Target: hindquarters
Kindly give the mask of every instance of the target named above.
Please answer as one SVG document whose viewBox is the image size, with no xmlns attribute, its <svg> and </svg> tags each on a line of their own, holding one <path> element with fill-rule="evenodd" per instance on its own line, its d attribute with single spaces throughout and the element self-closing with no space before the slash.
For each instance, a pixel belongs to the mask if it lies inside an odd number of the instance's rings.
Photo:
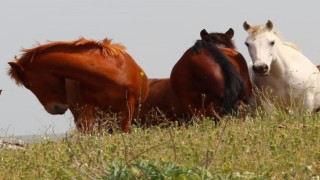
<svg viewBox="0 0 320 180">
<path fill-rule="evenodd" d="M 206 48 L 190 49 L 178 60 L 171 73 L 171 79 L 172 89 L 183 104 L 191 113 L 198 112 L 204 113 L 207 116 L 212 116 L 219 119 L 219 115 L 230 114 L 239 104 L 243 90 L 242 78 L 238 74 L 233 66 L 225 55 L 217 48 L 213 45 Z"/>
</svg>

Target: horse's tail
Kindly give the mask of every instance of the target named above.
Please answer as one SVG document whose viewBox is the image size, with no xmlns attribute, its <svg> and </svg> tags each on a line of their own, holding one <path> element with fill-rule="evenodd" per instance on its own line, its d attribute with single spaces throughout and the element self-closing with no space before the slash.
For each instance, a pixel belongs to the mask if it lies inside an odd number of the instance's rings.
<svg viewBox="0 0 320 180">
<path fill-rule="evenodd" d="M 227 114 L 232 113 L 233 110 L 238 106 L 243 95 L 244 87 L 242 78 L 224 53 L 214 45 L 212 44 L 210 50 L 211 48 L 212 55 L 216 61 L 220 66 L 221 67 L 224 78 L 226 88 L 225 89 L 225 93 L 222 106 L 221 112 Z"/>
</svg>

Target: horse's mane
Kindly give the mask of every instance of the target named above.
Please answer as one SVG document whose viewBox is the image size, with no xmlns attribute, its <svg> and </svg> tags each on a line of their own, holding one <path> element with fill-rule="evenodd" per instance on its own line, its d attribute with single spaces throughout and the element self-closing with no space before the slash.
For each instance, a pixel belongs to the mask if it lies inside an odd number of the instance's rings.
<svg viewBox="0 0 320 180">
<path fill-rule="evenodd" d="M 217 63 L 218 63 L 222 70 L 222 72 L 224 76 L 226 89 L 225 96 L 222 106 L 222 113 L 231 113 L 238 104 L 244 89 L 242 77 L 238 74 L 226 55 L 220 50 L 219 49 L 214 42 L 207 41 L 201 40 L 197 40 L 195 44 L 191 48 L 192 52 L 198 53 L 203 49 L 204 49 L 208 50 L 215 61 Z"/>
<path fill-rule="evenodd" d="M 301 51 L 300 47 L 296 44 L 292 42 L 283 42 L 283 44 L 292 48 L 300 52 L 301 52 Z"/>
<path fill-rule="evenodd" d="M 254 26 L 249 29 L 249 31 L 251 35 L 252 36 L 256 36 L 266 31 L 265 26 L 263 25 L 256 25 L 258 26 Z M 282 42 L 283 44 L 292 48 L 300 52 L 301 50 L 298 45 L 292 42 L 285 42 L 278 32 L 274 31 L 273 30 L 274 35 L 278 37 Z"/>
<path fill-rule="evenodd" d="M 112 44 L 111 39 L 105 38 L 104 40 L 100 41 L 89 40 L 84 38 L 79 38 L 78 40 L 67 42 L 69 41 L 62 41 L 50 42 L 46 44 L 42 45 L 38 44 L 39 45 L 35 47 L 30 49 L 22 49 L 23 55 L 19 58 L 15 57 L 15 60 L 22 69 L 23 64 L 32 62 L 37 56 L 45 53 L 57 51 L 62 52 L 81 52 L 90 51 L 95 52 L 93 51 L 99 50 L 103 56 L 117 56 L 121 54 L 125 54 L 126 52 L 124 46 L 120 44 Z M 15 68 L 9 68 L 8 74 L 11 78 L 15 80 L 17 85 L 22 85 L 20 74 L 18 72 Z"/>
<path fill-rule="evenodd" d="M 78 40 L 72 41 L 60 41 L 50 42 L 46 44 L 42 45 L 38 44 L 36 47 L 28 49 L 23 49 L 22 52 L 23 52 L 22 56 L 18 59 L 17 58 L 17 62 L 22 63 L 27 62 L 31 62 L 38 54 L 43 53 L 55 51 L 66 52 L 74 52 L 93 51 L 98 50 L 105 56 L 118 56 L 118 55 L 126 53 L 125 50 L 126 50 L 124 46 L 120 44 L 113 44 L 111 43 L 112 39 L 105 38 L 104 40 L 100 41 L 89 40 L 84 38 L 79 38 Z"/>
</svg>

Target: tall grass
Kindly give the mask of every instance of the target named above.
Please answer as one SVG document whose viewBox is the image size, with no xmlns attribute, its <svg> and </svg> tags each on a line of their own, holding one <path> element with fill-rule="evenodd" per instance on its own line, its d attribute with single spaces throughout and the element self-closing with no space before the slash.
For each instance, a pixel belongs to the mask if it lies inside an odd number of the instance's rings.
<svg viewBox="0 0 320 180">
<path fill-rule="evenodd" d="M 187 127 L 173 127 L 166 128 L 152 127 L 144 130 L 138 127 L 133 127 L 132 132 L 128 134 L 117 132 L 110 134 L 88 135 L 84 136 L 76 133 L 66 134 L 65 138 L 58 140 L 44 139 L 28 145 L 25 150 L 0 150 L 0 175 L 1 179 L 128 179 L 231 179 L 252 179 L 308 179 L 320 177 L 320 115 L 305 113 L 287 113 L 282 110 L 276 110 L 271 114 L 259 113 L 254 117 L 250 117 L 245 123 L 231 117 L 224 117 L 221 125 L 216 127 L 212 120 L 208 119 L 203 122 Z"/>
</svg>

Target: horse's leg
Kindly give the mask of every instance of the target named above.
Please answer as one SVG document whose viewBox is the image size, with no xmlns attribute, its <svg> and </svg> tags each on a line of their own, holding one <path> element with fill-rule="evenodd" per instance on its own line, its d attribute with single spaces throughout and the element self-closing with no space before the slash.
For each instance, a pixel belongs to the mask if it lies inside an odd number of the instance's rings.
<svg viewBox="0 0 320 180">
<path fill-rule="evenodd" d="M 122 111 L 124 116 L 122 120 L 120 122 L 120 124 L 119 124 L 122 130 L 127 133 L 130 132 L 131 124 L 134 114 L 136 104 L 136 100 L 134 96 L 128 96 L 127 99 L 126 105 L 123 111 Z"/>
<path fill-rule="evenodd" d="M 96 112 L 94 108 L 86 106 L 86 107 L 73 108 L 71 111 L 74 117 L 75 124 L 77 128 L 78 131 L 82 133 L 88 133 L 93 132 L 95 123 L 95 116 Z"/>
<path fill-rule="evenodd" d="M 78 131 L 82 133 L 87 133 L 93 130 L 93 129 L 95 122 L 95 117 L 96 115 L 95 108 L 87 106 L 82 106 L 77 104 L 84 104 L 82 98 L 83 95 L 81 93 L 79 81 L 74 80 L 70 79 L 65 79 L 66 85 L 65 89 L 66 87 L 67 100 L 70 105 L 70 110 L 72 113 L 74 117 L 74 121 Z"/>
</svg>

